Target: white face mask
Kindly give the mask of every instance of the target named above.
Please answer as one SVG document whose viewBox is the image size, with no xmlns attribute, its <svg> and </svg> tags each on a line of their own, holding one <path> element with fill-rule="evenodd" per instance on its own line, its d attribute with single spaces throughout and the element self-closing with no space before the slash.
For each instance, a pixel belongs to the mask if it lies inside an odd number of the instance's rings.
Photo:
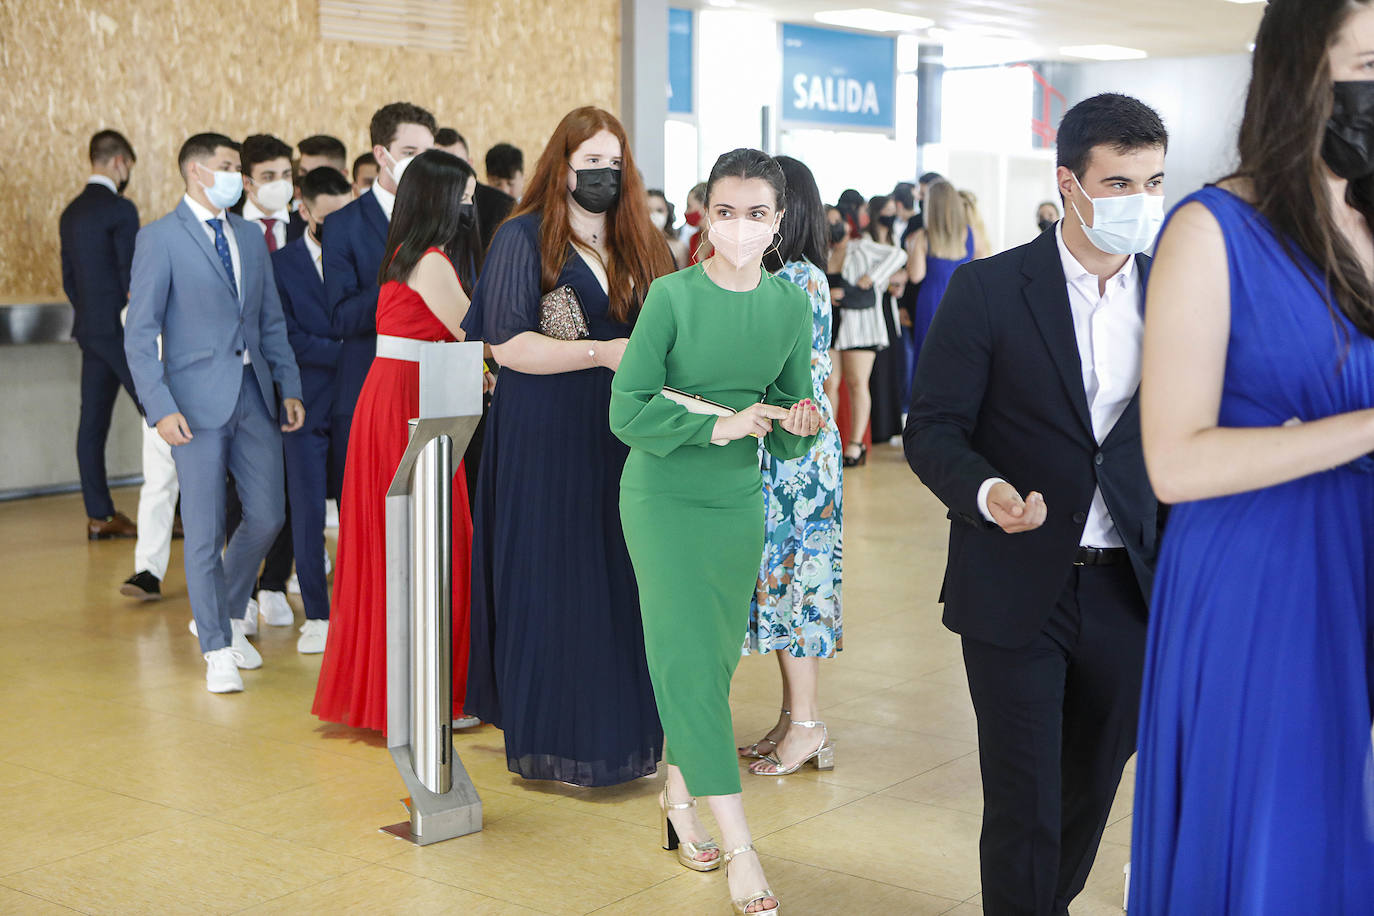
<svg viewBox="0 0 1374 916">
<path fill-rule="evenodd" d="M 293 183 L 287 178 L 256 185 L 256 197 L 260 208 L 268 214 L 274 213 L 286 208 L 291 201 L 294 191 Z"/>
<path fill-rule="evenodd" d="M 201 170 L 212 176 L 212 184 L 206 185 L 202 182 L 207 199 L 213 207 L 222 210 L 238 202 L 243 192 L 242 173 L 235 171 L 215 171 L 201 165 Z"/>
<path fill-rule="evenodd" d="M 415 156 L 407 156 L 397 161 L 387 150 L 387 156 L 392 160 L 392 165 L 388 169 L 398 190 L 400 181 L 405 169 L 414 161 Z"/>
<path fill-rule="evenodd" d="M 665 228 L 667 221 L 667 213 L 664 211 L 650 211 L 650 215 L 651 221 L 655 227 L 661 230 Z"/>
<path fill-rule="evenodd" d="M 1132 255 L 1146 252 L 1155 241 L 1164 219 L 1164 195 L 1139 194 L 1117 197 L 1091 198 L 1075 176 L 1075 181 L 1086 196 L 1093 201 L 1094 217 L 1093 226 L 1088 225 L 1075 204 L 1070 201 L 1088 239 L 1096 247 L 1105 253 L 1117 255 Z"/>
</svg>

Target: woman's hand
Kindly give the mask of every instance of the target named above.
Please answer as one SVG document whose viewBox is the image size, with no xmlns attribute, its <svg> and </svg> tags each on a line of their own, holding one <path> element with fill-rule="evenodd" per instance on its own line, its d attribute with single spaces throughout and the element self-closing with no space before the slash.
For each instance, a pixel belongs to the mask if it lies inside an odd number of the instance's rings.
<svg viewBox="0 0 1374 916">
<path fill-rule="evenodd" d="M 866 274 L 860 277 L 855 285 L 859 288 L 865 290 L 873 289 L 873 281 L 871 277 Z"/>
<path fill-rule="evenodd" d="M 616 371 L 621 363 L 629 338 L 617 338 L 610 340 L 592 342 L 592 347 L 595 351 L 594 364 L 598 366 Z"/>
<path fill-rule="evenodd" d="M 772 421 L 790 418 L 790 412 L 779 407 L 762 403 L 757 403 L 731 416 L 717 419 L 712 434 L 712 440 L 734 441 L 749 436 L 761 437 L 772 431 Z"/>
<path fill-rule="evenodd" d="M 493 393 L 497 380 L 496 376 L 492 372 L 484 370 L 483 375 L 483 394 L 489 394 Z"/>
<path fill-rule="evenodd" d="M 821 416 L 818 408 L 813 400 L 808 399 L 794 405 L 781 420 L 782 428 L 788 433 L 804 438 L 815 435 L 820 430 Z"/>
</svg>

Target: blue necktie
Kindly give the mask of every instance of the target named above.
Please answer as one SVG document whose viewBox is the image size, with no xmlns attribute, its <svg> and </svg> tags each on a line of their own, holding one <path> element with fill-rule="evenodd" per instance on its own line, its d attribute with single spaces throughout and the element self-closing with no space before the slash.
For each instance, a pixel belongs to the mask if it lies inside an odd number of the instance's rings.
<svg viewBox="0 0 1374 916">
<path fill-rule="evenodd" d="M 223 227 L 223 220 L 216 218 L 212 218 L 205 221 L 211 226 L 215 234 L 215 248 L 225 269 L 236 298 L 238 295 L 238 291 L 231 253 Z"/>
</svg>

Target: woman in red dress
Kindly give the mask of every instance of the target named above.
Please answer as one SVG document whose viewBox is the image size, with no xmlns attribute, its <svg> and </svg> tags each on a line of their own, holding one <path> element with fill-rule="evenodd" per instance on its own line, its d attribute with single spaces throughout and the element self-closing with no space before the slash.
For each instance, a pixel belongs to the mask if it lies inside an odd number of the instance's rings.
<svg viewBox="0 0 1374 916">
<path fill-rule="evenodd" d="M 356 405 L 345 470 L 330 626 L 312 712 L 324 720 L 385 732 L 387 722 L 385 493 L 409 441 L 408 421 L 419 414 L 418 343 L 465 339 L 460 326 L 481 261 L 480 233 L 472 200 L 477 176 L 466 162 L 441 150 L 431 150 L 403 163 L 387 243 L 391 255 L 382 265 L 377 311 L 378 348 Z M 453 483 L 452 579 L 453 709 L 461 711 L 464 702 L 468 659 L 472 528 L 464 473 L 458 472 Z"/>
</svg>

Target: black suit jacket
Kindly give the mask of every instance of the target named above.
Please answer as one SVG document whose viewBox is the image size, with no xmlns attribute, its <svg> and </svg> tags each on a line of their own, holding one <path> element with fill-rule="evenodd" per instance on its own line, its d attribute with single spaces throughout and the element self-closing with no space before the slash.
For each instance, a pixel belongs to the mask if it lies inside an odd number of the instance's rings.
<svg viewBox="0 0 1374 916">
<path fill-rule="evenodd" d="M 491 186 L 478 183 L 474 193 L 474 202 L 478 217 L 481 231 L 483 251 L 488 250 L 495 232 L 513 210 L 516 202 L 514 197 Z"/>
<path fill-rule="evenodd" d="M 307 227 L 307 223 L 297 210 L 291 210 L 286 231 L 286 240 L 288 244 L 295 241 L 303 236 Z"/>
<path fill-rule="evenodd" d="M 1044 626 L 1069 577 L 1095 489 L 1098 485 L 1126 548 L 1144 599 L 1148 605 L 1163 515 L 1147 476 L 1140 442 L 1138 392 L 1101 445 L 1094 440 L 1068 294 L 1055 234 L 1049 231 L 1033 242 L 991 258 L 966 264 L 955 272 L 928 334 L 918 364 L 904 440 L 909 465 L 950 510 L 951 528 L 942 600 L 946 627 L 967 637 L 1011 649 L 1027 646 Z M 992 476 L 1006 479 L 1024 496 L 1039 490 L 1045 498 L 1049 516 L 1040 529 L 1010 536 L 984 519 L 976 502 L 980 485 Z M 1137 256 L 1142 284 L 1150 258 Z"/>
<path fill-rule="evenodd" d="M 324 428 L 333 412 L 337 370 L 342 344 L 332 331 L 324 283 L 316 269 L 305 241 L 302 237 L 271 254 L 273 270 L 286 324 L 288 337 L 300 371 L 303 401 L 306 409 L 306 429 Z"/>
<path fill-rule="evenodd" d="M 332 409 L 336 414 L 351 415 L 375 355 L 377 302 L 379 293 L 378 275 L 386 250 L 389 222 L 373 192 L 369 190 L 327 218 L 328 230 L 324 238 L 323 249 L 325 292 L 330 311 L 330 335 L 342 340 L 338 363 L 336 395 Z"/>
<path fill-rule="evenodd" d="M 121 311 L 127 305 L 135 241 L 140 227 L 137 209 L 133 203 L 98 183 L 89 183 L 61 214 L 59 226 L 63 288 L 75 311 L 73 335 L 77 340 L 104 336 L 122 338 Z"/>
</svg>

